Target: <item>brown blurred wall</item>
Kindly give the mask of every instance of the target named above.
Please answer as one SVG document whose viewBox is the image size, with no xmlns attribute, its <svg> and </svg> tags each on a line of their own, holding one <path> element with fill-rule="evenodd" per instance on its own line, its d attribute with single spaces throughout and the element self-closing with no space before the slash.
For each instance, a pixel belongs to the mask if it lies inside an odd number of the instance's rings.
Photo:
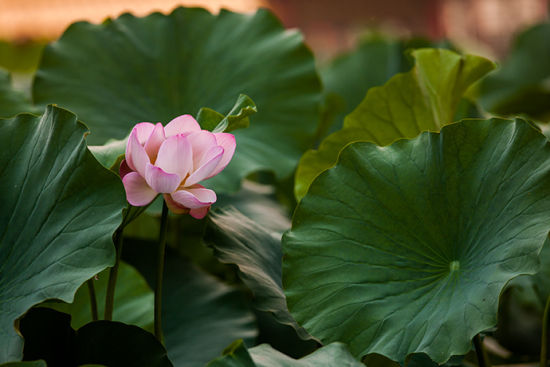
<svg viewBox="0 0 550 367">
<path fill-rule="evenodd" d="M 548 0 L 360 0 L 268 0 L 269 6 L 274 8 L 287 27 L 299 27 L 305 34 L 310 46 L 321 54 L 331 54 L 335 51 L 350 48 L 363 29 L 374 26 L 400 36 L 417 35 L 428 37 L 432 39 L 449 38 L 468 49 L 492 56 L 502 56 L 507 50 L 510 40 L 516 32 L 532 24 L 548 19 Z"/>
<path fill-rule="evenodd" d="M 50 39 L 58 37 L 69 24 L 77 20 L 100 22 L 107 16 L 114 17 L 127 10 L 137 15 L 143 15 L 155 10 L 167 12 L 179 5 L 205 7 L 215 12 L 222 7 L 241 12 L 250 12 L 261 6 L 268 6 L 279 16 L 287 27 L 297 27 L 303 31 L 309 44 L 321 57 L 328 56 L 353 46 L 359 34 L 368 27 L 376 27 L 380 30 L 402 36 L 418 35 L 436 39 L 446 37 L 469 50 L 490 56 L 502 56 L 508 48 L 511 37 L 520 29 L 548 18 L 548 0 L 259 0 L 0 0 L 0 40 Z"/>
</svg>

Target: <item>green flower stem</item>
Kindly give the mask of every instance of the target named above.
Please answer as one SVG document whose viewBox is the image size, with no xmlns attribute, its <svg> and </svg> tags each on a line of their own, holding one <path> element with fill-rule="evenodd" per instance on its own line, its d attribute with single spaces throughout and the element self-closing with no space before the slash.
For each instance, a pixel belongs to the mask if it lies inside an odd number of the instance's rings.
<svg viewBox="0 0 550 367">
<path fill-rule="evenodd" d="M 91 310 L 92 321 L 97 321 L 98 319 L 98 312 L 96 294 L 95 295 L 94 279 L 92 278 L 87 280 L 87 285 L 89 293 L 89 295 Z"/>
<path fill-rule="evenodd" d="M 166 202 L 163 202 L 161 221 L 161 225 L 159 235 L 158 253 L 157 262 L 157 272 L 154 303 L 154 333 L 159 342 L 163 343 L 162 324 L 161 316 L 162 310 L 162 288 L 166 246 L 166 237 L 168 210 Z"/>
<path fill-rule="evenodd" d="M 491 364 L 489 360 L 485 350 L 479 333 L 475 336 L 474 335 L 473 341 L 478 361 L 478 366 L 481 367 L 491 367 Z"/>
<path fill-rule="evenodd" d="M 114 307 L 114 297 L 117 278 L 121 255 L 122 253 L 123 237 L 122 233 L 124 229 L 118 228 L 114 235 L 114 240 L 116 251 L 116 260 L 114 266 L 110 269 L 107 289 L 105 305 L 104 319 L 110 321 L 112 320 L 113 311 Z"/>
<path fill-rule="evenodd" d="M 547 355 L 548 333 L 548 317 L 550 306 L 550 295 L 547 299 L 544 311 L 542 329 L 541 344 L 540 363 L 540 367 L 547 367 L 547 359 L 548 359 Z"/>
</svg>

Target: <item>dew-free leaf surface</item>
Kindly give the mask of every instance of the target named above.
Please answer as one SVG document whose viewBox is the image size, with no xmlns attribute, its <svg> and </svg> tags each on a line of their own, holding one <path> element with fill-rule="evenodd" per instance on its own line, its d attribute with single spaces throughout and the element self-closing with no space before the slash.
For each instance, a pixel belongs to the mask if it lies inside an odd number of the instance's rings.
<svg viewBox="0 0 550 367">
<path fill-rule="evenodd" d="M 237 339 L 245 339 L 247 343 L 252 343 L 258 333 L 254 317 L 241 293 L 236 288 L 226 285 L 181 257 L 175 251 L 167 251 L 163 290 L 162 317 L 165 343 L 169 358 L 177 367 L 202 367 L 209 361 L 219 355 L 228 344 Z M 125 247 L 123 257 L 140 271 L 152 286 L 155 281 L 155 263 L 156 243 L 132 240 Z"/>
<path fill-rule="evenodd" d="M 89 323 L 75 331 L 70 325 L 70 315 L 50 309 L 41 307 L 32 309 L 21 319 L 21 331 L 25 339 L 24 359 L 44 359 L 49 366 L 77 366 L 90 365 L 116 367 L 137 367 L 141 366 L 156 367 L 173 367 L 167 356 L 166 349 L 152 334 L 136 326 L 126 324 L 119 322 L 101 320 Z"/>
<path fill-rule="evenodd" d="M 526 30 L 517 36 L 513 43 L 509 54 L 499 69 L 492 73 L 482 82 L 480 90 L 480 103 L 489 111 L 499 114 L 526 114 L 533 118 L 545 121 L 550 121 L 550 67 L 547 61 L 550 57 L 550 45 L 548 41 L 550 34 L 550 23 L 545 22 L 534 26 Z"/>
<path fill-rule="evenodd" d="M 311 52 L 304 44 L 298 32 L 285 30 L 272 13 L 264 9 L 252 14 L 240 14 L 222 10 L 217 16 L 199 8 L 178 8 L 168 15 L 156 13 L 140 18 L 126 14 L 98 25 L 81 22 L 72 25 L 59 40 L 46 47 L 33 86 L 34 103 L 56 103 L 73 111 L 89 126 L 92 132 L 89 138 L 91 144 L 102 144 L 111 138 L 120 139 L 127 135 L 134 124 L 144 121 L 165 123 L 182 114 L 197 115 L 200 108 L 206 106 L 225 115 L 232 107 L 238 94 L 247 94 L 255 103 L 259 112 L 251 117 L 250 128 L 235 131 L 237 146 L 235 157 L 224 172 L 208 182 L 218 190 L 237 190 L 242 178 L 257 170 L 272 170 L 279 178 L 290 175 L 302 153 L 309 147 L 318 122 L 321 88 Z"/>
<path fill-rule="evenodd" d="M 224 355 L 209 363 L 206 367 L 330 367 L 334 366 L 345 367 L 360 367 L 365 366 L 353 358 L 345 346 L 340 343 L 335 343 L 328 345 L 301 359 L 294 359 L 274 349 L 269 344 L 263 344 L 247 350 L 242 341 L 236 341 L 224 350 Z"/>
<path fill-rule="evenodd" d="M 153 310 L 154 296 L 153 292 L 145 280 L 137 270 L 122 261 L 119 266 L 114 298 L 114 310 L 112 319 L 126 324 L 138 326 L 151 332 L 153 331 Z M 84 283 L 77 291 L 73 302 L 69 304 L 60 302 L 48 302 L 42 305 L 71 315 L 71 325 L 75 330 L 92 321 L 89 291 L 87 283 Z M 104 314 L 105 299 L 106 295 L 109 275 L 109 269 L 106 269 L 93 278 L 94 288 L 97 302 L 98 314 L 101 320 Z"/>
<path fill-rule="evenodd" d="M 453 121 L 460 101 L 469 86 L 494 68 L 494 63 L 481 57 L 470 55 L 463 56 L 451 51 L 442 49 L 419 49 L 412 52 L 416 62 L 414 68 L 406 73 L 395 75 L 383 86 L 371 88 L 364 99 L 354 111 L 345 118 L 343 128 L 325 138 L 317 150 L 308 150 L 301 159 L 296 174 L 295 193 L 298 201 L 305 195 L 312 181 L 323 171 L 334 165 L 341 150 L 349 143 L 359 141 L 367 141 L 382 145 L 386 145 L 403 138 L 412 138 L 424 131 L 438 131 L 444 125 Z"/>
<path fill-rule="evenodd" d="M 270 230 L 255 222 L 235 209 L 218 213 L 211 216 L 211 226 L 209 242 L 214 249 L 215 255 L 221 262 L 238 265 L 239 273 L 241 278 L 254 294 L 255 307 L 261 311 L 273 313 L 278 322 L 293 327 L 302 339 L 311 339 L 310 335 L 301 327 L 295 321 L 288 311 L 282 285 L 282 276 L 281 272 L 282 256 L 281 233 Z"/>
<path fill-rule="evenodd" d="M 33 305 L 54 297 L 70 303 L 80 284 L 114 263 L 114 248 L 111 237 L 121 220 L 121 212 L 125 204 L 123 187 L 119 178 L 101 166 L 86 148 L 85 135 L 88 131 L 71 112 L 50 105 L 42 117 L 25 114 L 11 119 L 0 120 L 0 228 L 0 346 L 0 363 L 21 359 L 22 340 L 15 330 L 14 321 Z"/>
<path fill-rule="evenodd" d="M 331 133 L 341 128 L 344 117 L 352 111 L 364 98 L 368 90 L 373 87 L 382 85 L 397 73 L 406 72 L 410 70 L 414 62 L 405 52 L 410 49 L 431 47 L 438 48 L 448 48 L 453 47 L 448 42 L 434 43 L 427 40 L 415 38 L 406 40 L 394 39 L 375 34 L 367 36 L 360 40 L 356 48 L 349 52 L 339 55 L 327 65 L 319 67 L 325 94 L 336 95 L 340 106 L 333 121 L 327 122 L 331 125 L 326 127 Z"/>
<path fill-rule="evenodd" d="M 521 120 L 495 120 L 467 120 L 441 128 L 441 133 L 423 133 L 413 140 L 401 140 L 387 147 L 361 142 L 349 145 L 341 154 L 337 165 L 321 174 L 314 182 L 295 212 L 292 229 L 283 237 L 283 283 L 290 312 L 307 331 L 325 343 L 340 341 L 348 344 L 351 352 L 357 357 L 376 352 L 402 363 L 410 353 L 425 353 L 437 363 L 444 363 L 453 355 L 464 355 L 471 347 L 471 338 L 479 332 L 495 325 L 499 294 L 506 283 L 519 274 L 536 273 L 538 266 L 538 256 L 550 228 L 550 146 L 545 137 L 528 123 Z"/>
<path fill-rule="evenodd" d="M 33 106 L 28 98 L 20 91 L 15 90 L 12 86 L 11 78 L 9 73 L 1 69 L 0 70 L 0 117 L 4 118 L 11 117 L 19 113 L 26 112 L 35 113 L 33 112 L 41 113 Z"/>
</svg>

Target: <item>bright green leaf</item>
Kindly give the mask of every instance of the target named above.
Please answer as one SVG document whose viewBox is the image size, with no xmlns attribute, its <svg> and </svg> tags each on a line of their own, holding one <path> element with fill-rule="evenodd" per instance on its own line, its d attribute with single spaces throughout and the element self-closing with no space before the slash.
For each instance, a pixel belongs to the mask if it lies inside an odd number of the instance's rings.
<svg viewBox="0 0 550 367">
<path fill-rule="evenodd" d="M 106 168 L 118 173 L 119 166 L 121 161 L 124 157 L 127 143 L 127 137 L 120 140 L 112 139 L 108 140 L 104 145 L 94 146 L 90 146 L 88 147 L 91 152 L 98 161 L 100 163 Z"/>
<path fill-rule="evenodd" d="M 164 278 L 162 312 L 165 343 L 171 361 L 179 367 L 201 367 L 220 354 L 225 347 L 234 340 L 242 338 L 252 343 L 257 334 L 254 317 L 248 308 L 242 294 L 234 288 L 226 285 L 182 258 L 172 251 L 167 252 Z M 156 250 L 156 243 L 132 240 L 124 248 L 123 258 L 138 269 L 151 285 L 155 283 L 155 262 L 150 260 L 155 258 Z"/>
<path fill-rule="evenodd" d="M 278 177 L 289 176 L 294 169 L 300 156 L 310 145 L 318 120 L 321 87 L 311 52 L 304 44 L 298 32 L 285 30 L 272 13 L 264 9 L 252 14 L 240 14 L 222 10 L 217 16 L 197 8 L 178 8 L 168 15 L 156 13 L 140 18 L 125 14 L 114 20 L 97 25 L 81 22 L 72 25 L 59 40 L 46 47 L 33 87 L 33 99 L 40 104 L 50 101 L 73 110 L 92 130 L 89 140 L 93 144 L 101 144 L 111 138 L 120 139 L 127 135 L 134 124 L 145 121 L 166 123 L 182 114 L 196 115 L 201 107 L 206 106 L 224 114 L 231 110 L 236 95 L 246 94 L 257 104 L 258 110 L 249 129 L 235 130 L 237 145 L 236 155 L 225 171 L 208 181 L 216 190 L 233 191 L 239 187 L 241 179 L 258 170 L 273 170 Z M 86 64 L 86 73 L 81 67 Z"/>
<path fill-rule="evenodd" d="M 272 348 L 266 343 L 247 350 L 242 340 L 233 343 L 224 351 L 224 355 L 209 363 L 206 367 L 331 367 L 335 366 L 344 367 L 365 367 L 360 362 L 354 359 L 343 344 L 339 343 L 334 343 L 326 346 L 305 357 L 298 360 L 289 357 Z"/>
<path fill-rule="evenodd" d="M 377 352 L 401 363 L 411 353 L 425 353 L 437 363 L 444 363 L 450 356 L 468 353 L 473 335 L 495 325 L 499 294 L 507 282 L 517 275 L 536 273 L 538 266 L 538 255 L 548 234 L 550 219 L 550 144 L 542 134 L 522 120 L 465 120 L 441 129 L 441 133 L 423 133 L 413 140 L 401 140 L 387 147 L 361 142 L 349 145 L 341 154 L 337 165 L 321 174 L 314 182 L 296 210 L 292 228 L 283 239 L 283 283 L 290 312 L 306 330 L 326 343 L 339 341 L 347 343 L 355 357 Z"/>
<path fill-rule="evenodd" d="M 397 73 L 410 71 L 412 65 L 412 61 L 406 52 L 408 49 L 432 47 L 437 48 L 446 48 L 453 47 L 448 43 L 434 43 L 427 40 L 414 38 L 407 40 L 392 39 L 379 34 L 369 34 L 360 40 L 358 46 L 353 50 L 338 56 L 327 65 L 321 68 L 320 71 L 326 95 L 333 96 L 338 96 L 341 102 L 336 106 L 327 106 L 330 112 L 337 108 L 335 116 L 326 121 L 328 132 L 332 132 L 342 127 L 342 122 L 345 116 L 351 112 L 363 99 L 370 88 L 382 85 Z"/>
<path fill-rule="evenodd" d="M 202 128 L 208 130 L 213 131 L 218 125 L 225 117 L 224 115 L 212 109 L 207 107 L 202 107 L 199 111 L 196 119 Z"/>
<path fill-rule="evenodd" d="M 369 89 L 366 97 L 352 113 L 345 118 L 343 128 L 327 137 L 320 145 L 318 150 L 311 150 L 305 153 L 301 160 L 296 173 L 295 195 L 299 200 L 304 196 L 315 177 L 335 164 L 339 153 L 350 142 L 365 141 L 373 142 L 379 145 L 386 145 L 403 138 L 413 138 L 423 131 L 437 131 L 444 125 L 453 121 L 459 102 L 470 85 L 494 68 L 494 64 L 488 60 L 477 56 L 467 55 L 463 56 L 445 49 L 419 49 L 411 52 L 417 62 L 411 71 L 394 76 L 383 86 Z"/>
<path fill-rule="evenodd" d="M 12 42 L 4 40 L 0 40 L 0 67 L 4 68 L 10 71 L 22 73 L 27 73 L 34 72 L 37 66 L 43 49 L 45 45 L 44 40 L 33 40 L 27 39 L 23 42 L 19 40 Z"/>
<path fill-rule="evenodd" d="M 131 266 L 121 261 L 119 268 L 115 292 L 113 320 L 140 327 L 152 332 L 153 320 L 153 300 L 154 296 L 152 291 L 143 277 Z M 77 291 L 74 301 L 70 304 L 49 301 L 42 305 L 71 315 L 71 325 L 75 330 L 92 321 L 88 286 L 85 282 Z M 93 280 L 97 303 L 99 316 L 102 317 L 104 313 L 105 299 L 109 275 L 109 269 L 107 269 L 97 275 L 97 280 Z"/>
<path fill-rule="evenodd" d="M 14 328 L 14 321 L 32 306 L 47 299 L 56 298 L 70 303 L 76 291 L 82 283 L 114 262 L 114 248 L 111 237 L 121 220 L 121 211 L 125 204 L 123 188 L 119 178 L 101 166 L 86 149 L 85 137 L 87 130 L 72 113 L 49 105 L 42 117 L 23 114 L 11 119 L 0 120 L 0 201 L 2 209 L 0 213 L 0 346 L 0 362 L 21 358 L 22 340 Z"/>
<path fill-rule="evenodd" d="M 257 109 L 253 101 L 248 96 L 240 94 L 233 107 L 225 117 L 223 115 L 209 108 L 201 108 L 197 116 L 197 120 L 203 129 L 209 130 L 215 132 L 229 132 L 237 129 L 250 127 L 249 116 L 257 112 Z"/>
</svg>

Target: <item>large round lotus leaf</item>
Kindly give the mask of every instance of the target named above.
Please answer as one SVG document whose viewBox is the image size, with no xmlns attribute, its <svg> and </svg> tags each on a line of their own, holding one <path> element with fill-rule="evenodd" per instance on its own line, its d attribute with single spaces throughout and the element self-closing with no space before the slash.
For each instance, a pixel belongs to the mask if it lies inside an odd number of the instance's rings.
<svg viewBox="0 0 550 367">
<path fill-rule="evenodd" d="M 320 83 L 311 53 L 302 42 L 302 37 L 298 32 L 285 30 L 277 19 L 268 10 L 260 10 L 254 14 L 240 14 L 222 10 L 218 16 L 196 8 L 178 8 L 169 15 L 157 13 L 141 18 L 126 14 L 114 20 L 97 25 L 81 22 L 72 25 L 58 41 L 46 47 L 33 87 L 34 100 L 38 103 L 56 103 L 73 111 L 90 127 L 92 133 L 89 139 L 92 144 L 101 144 L 111 138 L 122 139 L 136 122 L 149 121 L 166 123 L 175 117 L 187 113 L 196 115 L 199 109 L 206 106 L 224 114 L 229 111 L 238 95 L 244 92 L 257 104 L 258 113 L 251 118 L 250 128 L 234 132 L 237 138 L 237 152 L 232 162 L 216 180 L 223 183 L 225 189 L 236 189 L 241 178 L 258 169 L 272 170 L 280 177 L 290 175 L 303 151 L 307 149 L 317 125 L 320 96 Z"/>
<path fill-rule="evenodd" d="M 336 166 L 320 175 L 295 212 L 292 229 L 283 238 L 283 284 L 291 313 L 306 330 L 326 343 L 337 341 L 348 343 L 353 354 L 358 356 L 377 352 L 401 363 L 409 353 L 427 353 L 436 363 L 443 363 L 452 355 L 463 355 L 470 349 L 472 336 L 495 325 L 499 294 L 506 283 L 516 275 L 537 272 L 539 253 L 550 228 L 550 146 L 545 137 L 523 120 L 466 120 L 442 128 L 441 133 L 424 133 L 412 140 L 401 140 L 389 146 L 380 147 L 370 143 L 354 143 L 344 149 Z"/>
<path fill-rule="evenodd" d="M 77 121 L 75 115 L 65 110 L 49 106 L 42 117 L 23 114 L 12 119 L 0 120 L 0 248 L 0 362 L 21 359 L 22 340 L 14 328 L 14 321 L 32 306 L 47 299 L 56 298 L 70 303 L 79 285 L 114 262 L 114 248 L 111 237 L 121 220 L 121 212 L 125 204 L 124 193 L 120 178 L 101 166 L 86 148 L 85 136 L 87 128 Z"/>
</svg>

